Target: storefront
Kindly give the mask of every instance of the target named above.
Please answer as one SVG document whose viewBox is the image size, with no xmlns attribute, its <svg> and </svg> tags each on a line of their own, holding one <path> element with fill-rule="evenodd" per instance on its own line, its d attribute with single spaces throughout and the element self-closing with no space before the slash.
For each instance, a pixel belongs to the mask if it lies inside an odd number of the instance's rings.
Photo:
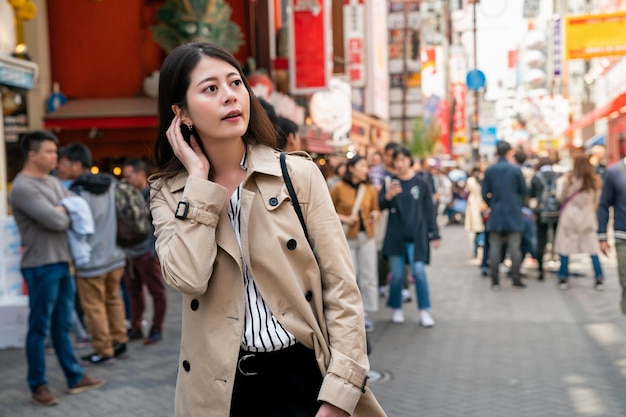
<svg viewBox="0 0 626 417">
<path fill-rule="evenodd" d="M 20 259 L 20 239 L 15 222 L 8 209 L 8 192 L 10 182 L 21 167 L 22 159 L 19 147 L 19 136 L 29 130 L 29 123 L 27 107 L 27 91 L 32 89 L 38 73 L 38 66 L 31 62 L 0 54 L 0 108 L 2 116 L 0 120 L 0 218 L 2 254 L 0 258 L 0 348 L 24 346 L 27 318 L 27 297 L 23 295 L 22 278 L 19 267 Z"/>
</svg>

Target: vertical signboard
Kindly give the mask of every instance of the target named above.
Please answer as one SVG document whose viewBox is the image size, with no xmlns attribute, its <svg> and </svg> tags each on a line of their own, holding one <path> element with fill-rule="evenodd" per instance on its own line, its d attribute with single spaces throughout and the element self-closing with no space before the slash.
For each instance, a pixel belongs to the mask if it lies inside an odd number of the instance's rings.
<svg viewBox="0 0 626 417">
<path fill-rule="evenodd" d="M 552 20 L 553 30 L 553 49 L 552 53 L 553 65 L 553 74 L 556 78 L 561 75 L 562 53 L 561 25 L 561 21 L 560 17 L 556 16 Z"/>
<path fill-rule="evenodd" d="M 289 35 L 290 53 L 289 65 L 290 79 L 290 90 L 292 94 L 307 94 L 326 89 L 332 73 L 332 28 L 330 20 L 331 12 L 330 0 L 289 0 L 289 18 L 291 31 Z"/>
<path fill-rule="evenodd" d="M 364 92 L 364 109 L 366 113 L 373 115 L 383 120 L 389 120 L 389 85 L 388 52 L 387 5 L 386 0 L 369 0 L 365 3 L 367 24 L 368 29 L 366 35 L 367 42 L 366 67 L 366 86 Z"/>
<path fill-rule="evenodd" d="M 365 84 L 365 70 L 364 25 L 364 7 L 361 0 L 344 0 L 343 14 L 344 18 L 344 46 L 346 66 L 346 72 L 349 77 L 352 87 L 363 87 Z"/>
</svg>

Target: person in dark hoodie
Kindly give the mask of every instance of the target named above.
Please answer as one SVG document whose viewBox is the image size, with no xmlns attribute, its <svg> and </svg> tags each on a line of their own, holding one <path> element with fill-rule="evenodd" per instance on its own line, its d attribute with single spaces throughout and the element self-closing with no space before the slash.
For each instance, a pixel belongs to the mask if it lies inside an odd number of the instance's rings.
<svg viewBox="0 0 626 417">
<path fill-rule="evenodd" d="M 125 353 L 128 339 L 125 323 L 124 305 L 120 297 L 120 284 L 126 261 L 125 253 L 116 243 L 115 177 L 108 174 L 90 174 L 92 162 L 91 153 L 84 144 L 74 143 L 59 149 L 59 163 L 67 164 L 68 174 L 74 181 L 69 190 L 83 197 L 90 206 L 95 223 L 95 233 L 88 237 L 88 242 L 92 249 L 90 262 L 76 267 L 77 287 L 80 299 L 91 335 L 94 352 L 80 358 L 85 364 L 96 365 L 107 365 L 114 364 L 117 357 Z"/>
</svg>

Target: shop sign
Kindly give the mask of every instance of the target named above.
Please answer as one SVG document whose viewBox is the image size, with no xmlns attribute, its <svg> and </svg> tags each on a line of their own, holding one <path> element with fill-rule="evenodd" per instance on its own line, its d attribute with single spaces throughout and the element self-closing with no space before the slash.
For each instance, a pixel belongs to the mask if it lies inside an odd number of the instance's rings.
<svg viewBox="0 0 626 417">
<path fill-rule="evenodd" d="M 365 84 L 365 75 L 364 20 L 364 6 L 361 0 L 346 0 L 343 7 L 344 25 L 344 44 L 346 67 L 346 72 L 349 76 L 350 82 L 354 87 L 363 87 Z"/>
<path fill-rule="evenodd" d="M 626 55 L 626 32 L 623 28 L 626 23 L 626 12 L 611 13 L 565 17 L 565 57 L 567 60 L 574 59 L 589 59 L 597 57 L 622 55 Z"/>
<path fill-rule="evenodd" d="M 26 89 L 30 89 L 33 87 L 34 79 L 34 74 L 31 72 L 16 68 L 12 67 L 1 61 L 0 62 L 0 84 L 2 84 L 14 87 Z"/>
<path fill-rule="evenodd" d="M 3 111 L 4 137 L 5 141 L 9 143 L 15 143 L 19 141 L 19 135 L 28 132 L 28 119 L 26 102 L 27 96 L 24 90 L 15 89 L 7 87 L 0 87 L 0 95 L 2 99 L 2 103 L 1 107 Z"/>
<path fill-rule="evenodd" d="M 331 9 L 330 0 L 289 0 L 290 9 L 289 20 L 291 29 L 289 34 L 290 56 L 289 62 L 290 82 L 290 93 L 295 94 L 310 94 L 327 88 L 332 72 L 332 40 Z"/>
</svg>

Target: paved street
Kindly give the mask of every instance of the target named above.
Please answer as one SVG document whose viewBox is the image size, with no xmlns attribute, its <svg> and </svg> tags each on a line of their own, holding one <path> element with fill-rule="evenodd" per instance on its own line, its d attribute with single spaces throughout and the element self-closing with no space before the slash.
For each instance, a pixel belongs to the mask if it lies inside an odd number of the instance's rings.
<svg viewBox="0 0 626 417">
<path fill-rule="evenodd" d="M 605 292 L 594 291 L 590 261 L 584 257 L 572 257 L 572 270 L 585 275 L 571 280 L 570 290 L 557 290 L 554 274 L 548 274 L 545 282 L 537 282 L 533 271 L 528 269 L 527 290 L 513 290 L 503 274 L 502 292 L 494 293 L 489 288 L 489 280 L 481 277 L 477 265 L 471 258 L 469 241 L 462 227 L 453 225 L 443 229 L 443 243 L 427 272 L 431 286 L 432 313 L 437 325 L 432 329 L 423 329 L 417 323 L 417 312 L 414 302 L 403 305 L 407 321 L 404 325 L 392 325 L 382 299 L 380 312 L 374 315 L 375 330 L 369 334 L 373 350 L 370 357 L 374 380 L 371 387 L 390 417 L 493 417 L 626 416 L 626 320 L 619 311 L 619 286 L 613 259 L 602 258 L 606 279 Z M 90 373 L 108 379 L 104 389 L 72 396 L 64 394 L 64 380 L 54 357 L 48 356 L 50 386 L 62 402 L 57 407 L 41 408 L 31 403 L 25 379 L 26 370 L 23 350 L 0 351 L 0 417 L 48 416 L 81 417 L 164 417 L 173 415 L 173 402 L 178 352 L 180 297 L 170 289 L 168 318 L 164 342 L 148 347 L 131 343 L 129 357 L 112 367 L 89 369 Z"/>
</svg>

